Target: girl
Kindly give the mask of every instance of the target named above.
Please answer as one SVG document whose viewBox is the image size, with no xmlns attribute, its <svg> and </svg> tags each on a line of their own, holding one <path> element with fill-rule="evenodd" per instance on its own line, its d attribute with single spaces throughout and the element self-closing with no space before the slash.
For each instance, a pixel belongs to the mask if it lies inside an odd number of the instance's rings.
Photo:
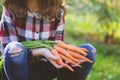
<svg viewBox="0 0 120 80">
<path fill-rule="evenodd" d="M 40 48 L 28 50 L 24 48 L 24 46 L 20 43 L 21 41 L 38 40 L 48 40 L 59 41 L 63 41 L 64 37 L 64 19 L 66 12 L 65 8 L 63 4 L 63 0 L 5 0 L 4 3 L 2 17 L 0 25 L 0 37 L 2 44 L 3 48 L 4 62 L 4 69 L 8 80 L 51 80 L 56 77 L 60 80 L 85 80 L 93 65 L 93 63 L 84 63 L 82 64 L 82 68 L 74 67 L 73 65 L 74 71 L 75 72 L 71 72 L 63 68 L 63 65 L 57 65 L 55 62 L 58 58 L 52 55 L 48 49 L 46 48 Z M 79 46 L 80 47 L 85 48 L 89 51 L 87 57 L 88 58 L 95 62 L 96 53 L 95 49 L 92 45 L 88 44 L 84 44 Z M 35 62 L 31 62 L 32 58 L 36 58 L 37 57 L 41 57 L 38 61 L 38 58 Z"/>
</svg>

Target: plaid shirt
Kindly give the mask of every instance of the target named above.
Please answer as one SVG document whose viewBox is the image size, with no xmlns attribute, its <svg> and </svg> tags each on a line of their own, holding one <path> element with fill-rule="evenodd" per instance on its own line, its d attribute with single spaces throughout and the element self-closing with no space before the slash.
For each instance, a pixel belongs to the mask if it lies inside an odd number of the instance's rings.
<svg viewBox="0 0 120 80">
<path fill-rule="evenodd" d="M 4 7 L 3 6 L 3 11 L 1 20 L 0 25 L 0 38 L 2 43 L 4 47 L 10 42 L 15 41 L 22 42 L 20 41 L 36 40 L 54 40 L 56 41 L 63 40 L 64 32 L 64 18 L 61 17 L 61 20 L 56 20 L 58 21 L 54 20 L 45 20 L 47 19 L 43 20 L 43 19 L 41 20 L 35 16 L 30 12 L 28 10 L 28 13 L 26 19 L 21 20 L 16 18 L 11 12 Z M 57 22 L 57 26 L 56 23 L 56 21 Z M 24 26 L 23 24 L 24 22 Z M 55 26 L 56 25 L 56 28 Z"/>
</svg>

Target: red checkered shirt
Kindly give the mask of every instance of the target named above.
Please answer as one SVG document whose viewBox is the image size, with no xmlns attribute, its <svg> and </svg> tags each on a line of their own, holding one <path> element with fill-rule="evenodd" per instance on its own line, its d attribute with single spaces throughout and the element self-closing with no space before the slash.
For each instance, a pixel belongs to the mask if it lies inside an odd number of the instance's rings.
<svg viewBox="0 0 120 80">
<path fill-rule="evenodd" d="M 51 21 L 46 19 L 42 20 L 29 11 L 28 12 L 27 16 L 24 20 L 24 17 L 23 19 L 19 19 L 14 16 L 11 12 L 4 7 L 3 6 L 3 11 L 1 20 L 0 25 L 0 38 L 2 43 L 4 47 L 10 42 L 15 41 L 21 42 L 22 41 L 37 40 L 54 40 L 56 41 L 63 40 L 64 32 L 64 19 L 62 16 L 60 20 L 51 20 Z"/>
</svg>

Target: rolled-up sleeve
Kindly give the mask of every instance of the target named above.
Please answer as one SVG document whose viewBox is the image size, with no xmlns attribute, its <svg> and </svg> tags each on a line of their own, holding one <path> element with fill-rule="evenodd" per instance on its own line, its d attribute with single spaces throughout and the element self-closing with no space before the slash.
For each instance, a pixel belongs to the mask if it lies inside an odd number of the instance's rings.
<svg viewBox="0 0 120 80">
<path fill-rule="evenodd" d="M 4 47 L 10 42 L 14 41 L 18 41 L 18 39 L 15 28 L 14 24 L 14 20 L 12 15 L 9 10 L 7 10 L 4 6 L 3 8 L 2 17 L 0 23 L 0 39 L 3 47 Z"/>
</svg>

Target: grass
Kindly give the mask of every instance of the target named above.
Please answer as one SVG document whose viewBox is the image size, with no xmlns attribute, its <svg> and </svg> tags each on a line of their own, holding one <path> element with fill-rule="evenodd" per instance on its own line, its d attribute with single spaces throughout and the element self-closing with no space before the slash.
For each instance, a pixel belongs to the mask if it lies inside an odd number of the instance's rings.
<svg viewBox="0 0 120 80">
<path fill-rule="evenodd" d="M 88 77 L 88 79 L 86 80 L 120 80 L 120 78 L 119 73 L 120 75 L 120 70 L 118 69 L 120 66 L 119 61 L 120 61 L 119 57 L 113 56 L 115 55 L 111 56 L 103 56 L 103 55 L 99 53 L 97 57 L 97 60 L 92 70 L 92 71 Z"/>
<path fill-rule="evenodd" d="M 0 0 L 0 17 L 1 19 L 2 7 L 2 0 Z"/>
</svg>

